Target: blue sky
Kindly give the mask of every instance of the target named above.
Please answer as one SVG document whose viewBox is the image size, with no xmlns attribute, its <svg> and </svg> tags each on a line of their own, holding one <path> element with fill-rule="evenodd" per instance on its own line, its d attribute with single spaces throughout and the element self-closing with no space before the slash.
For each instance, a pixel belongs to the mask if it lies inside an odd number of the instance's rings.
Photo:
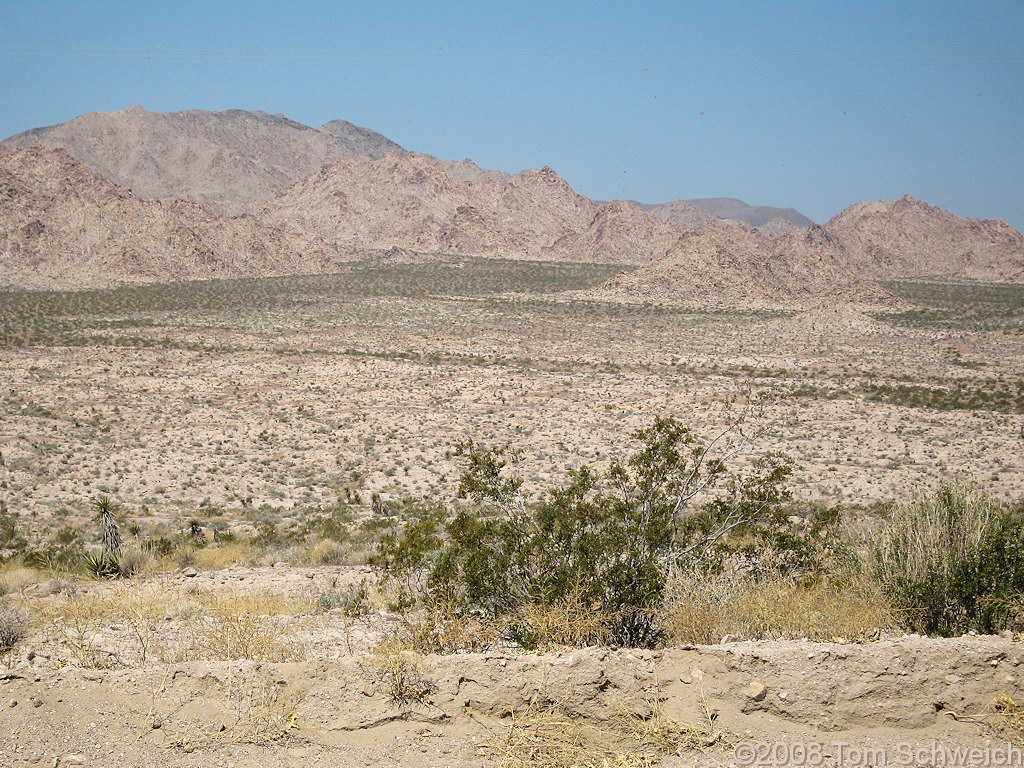
<svg viewBox="0 0 1024 768">
<path fill-rule="evenodd" d="M 261 109 L 316 126 L 337 117 L 374 129 L 412 150 L 511 171 L 550 165 L 582 193 L 597 199 L 625 198 L 657 203 L 679 198 L 728 196 L 763 205 L 792 206 L 821 222 L 854 202 L 911 195 L 964 216 L 1002 218 L 1024 229 L 1024 5 L 1017 0 L 998 2 L 829 1 L 799 2 L 474 2 L 139 2 L 0 0 L 0 136 L 69 119 L 84 112 L 122 109 L 134 103 L 158 112 L 188 109 Z"/>
</svg>

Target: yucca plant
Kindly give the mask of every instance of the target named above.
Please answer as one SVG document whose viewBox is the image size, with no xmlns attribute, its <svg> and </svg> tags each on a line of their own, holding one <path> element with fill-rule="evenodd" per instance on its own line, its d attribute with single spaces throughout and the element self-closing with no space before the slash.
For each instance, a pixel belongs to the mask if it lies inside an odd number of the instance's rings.
<svg viewBox="0 0 1024 768">
<path fill-rule="evenodd" d="M 122 546 L 122 541 L 119 527 L 115 515 L 117 508 L 114 502 L 108 496 L 103 496 L 93 502 L 93 506 L 100 520 L 102 528 L 102 535 L 103 555 L 113 558 L 119 557 Z"/>
<path fill-rule="evenodd" d="M 89 554 L 83 558 L 83 565 L 87 573 L 96 578 L 112 578 L 121 575 L 119 557 L 110 556 L 105 553 Z"/>
</svg>

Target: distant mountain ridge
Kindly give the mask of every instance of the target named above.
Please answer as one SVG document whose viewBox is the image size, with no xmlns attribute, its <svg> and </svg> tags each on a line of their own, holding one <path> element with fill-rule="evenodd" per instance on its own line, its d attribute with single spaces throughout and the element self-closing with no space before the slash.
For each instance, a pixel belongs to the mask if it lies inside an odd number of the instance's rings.
<svg viewBox="0 0 1024 768">
<path fill-rule="evenodd" d="M 57 125 L 23 132 L 0 142 L 0 150 L 35 145 L 64 149 L 74 158 L 123 187 L 143 196 L 162 199 L 192 197 L 212 203 L 229 212 L 242 212 L 244 203 L 254 199 L 270 199 L 291 183 L 345 157 L 376 159 L 389 152 L 405 153 L 403 148 L 376 132 L 336 119 L 316 130 L 280 115 L 239 110 L 208 112 L 197 110 L 158 114 L 135 105 L 118 112 L 90 113 Z"/>
<path fill-rule="evenodd" d="M 482 169 L 469 160 L 454 162 L 412 153 L 371 130 L 337 120 L 315 129 L 269 113 L 188 111 L 159 116 L 136 107 L 116 113 L 93 113 L 57 126 L 25 132 L 0 144 L 0 285 L 48 288 L 131 282 L 333 271 L 348 262 L 392 253 L 411 261 L 437 254 L 616 263 L 632 270 L 607 284 L 606 294 L 655 300 L 740 303 L 803 302 L 826 295 L 885 300 L 875 280 L 914 277 L 1024 282 L 1024 237 L 1004 222 L 962 218 L 911 198 L 855 204 L 824 224 L 801 227 L 777 214 L 760 225 L 727 219 L 683 200 L 652 207 L 621 200 L 602 204 L 579 194 L 550 167 L 510 174 Z"/>
<path fill-rule="evenodd" d="M 406 154 L 410 151 L 375 131 L 338 119 L 313 128 L 276 113 L 236 110 L 153 113 L 136 104 L 120 111 L 88 113 L 61 124 L 31 129 L 0 141 L 0 150 L 38 145 L 67 150 L 71 156 L 118 184 L 144 197 L 169 198 L 193 197 L 218 206 L 226 213 L 242 213 L 245 201 L 271 199 L 285 187 L 338 160 L 351 157 L 376 160 L 388 153 Z M 685 215 L 680 210 L 686 202 L 723 219 L 735 219 L 758 227 L 776 216 L 804 228 L 812 222 L 793 208 L 752 207 L 732 198 L 711 198 L 703 200 L 677 201 L 661 205 L 634 203 L 673 225 L 696 226 L 703 213 Z M 503 171 L 482 169 L 470 160 L 452 161 L 426 155 L 432 162 L 458 181 L 498 180 L 512 175 Z"/>
<path fill-rule="evenodd" d="M 630 201 L 640 209 L 658 217 L 675 226 L 697 227 L 709 223 L 724 221 L 739 221 L 755 227 L 762 227 L 775 220 L 783 221 L 800 228 L 806 228 L 815 222 L 792 208 L 781 208 L 766 206 L 751 206 L 740 200 L 732 198 L 700 198 L 698 199 L 681 199 L 662 204 L 654 204 Z"/>
<path fill-rule="evenodd" d="M 723 219 L 733 219 L 743 221 L 755 227 L 763 226 L 773 219 L 778 218 L 789 222 L 801 228 L 809 227 L 814 222 L 793 208 L 779 208 L 767 206 L 751 206 L 740 200 L 732 198 L 699 198 L 686 201 L 708 211 Z"/>
</svg>

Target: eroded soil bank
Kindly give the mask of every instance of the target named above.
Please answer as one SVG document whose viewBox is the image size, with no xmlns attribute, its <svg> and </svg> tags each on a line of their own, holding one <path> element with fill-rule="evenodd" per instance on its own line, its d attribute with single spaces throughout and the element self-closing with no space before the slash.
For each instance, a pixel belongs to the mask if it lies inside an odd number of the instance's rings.
<svg viewBox="0 0 1024 768">
<path fill-rule="evenodd" d="M 576 765 L 771 765 L 948 764 L 1003 764 L 1007 734 L 976 718 L 1002 693 L 1020 701 L 1024 646 L 1005 637 L 934 639 L 908 636 L 864 644 L 813 643 L 804 641 L 744 642 L 653 651 L 586 649 L 544 654 L 473 654 L 421 657 L 397 653 L 283 664 L 202 661 L 117 670 L 64 668 L 19 663 L 0 672 L 0 763 L 13 766 L 55 765 L 195 767 L 400 765 L 405 766 Z M 661 758 L 654 742 L 675 739 L 677 749 L 661 747 Z M 977 754 L 955 751 L 977 746 Z"/>
</svg>

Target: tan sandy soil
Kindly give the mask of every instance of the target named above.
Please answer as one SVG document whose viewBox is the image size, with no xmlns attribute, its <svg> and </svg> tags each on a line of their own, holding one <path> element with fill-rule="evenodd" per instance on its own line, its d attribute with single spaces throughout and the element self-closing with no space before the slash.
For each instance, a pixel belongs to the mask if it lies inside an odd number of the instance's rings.
<svg viewBox="0 0 1024 768">
<path fill-rule="evenodd" d="M 1005 638 L 968 636 L 944 640 L 905 635 L 865 644 L 796 641 L 739 642 L 648 651 L 593 648 L 522 654 L 511 651 L 426 657 L 399 656 L 411 662 L 404 689 L 398 686 L 385 657 L 369 648 L 388 633 L 389 617 L 380 613 L 358 620 L 356 647 L 340 614 L 312 612 L 292 615 L 300 641 L 286 662 L 163 660 L 154 655 L 144 666 L 134 658 L 122 625 L 101 626 L 89 641 L 106 652 L 98 669 L 64 665 L 69 649 L 40 627 L 0 670 L 0 703 L 4 706 L 0 745 L 3 765 L 176 766 L 494 766 L 516 754 L 520 765 L 542 765 L 540 751 L 533 760 L 523 743 L 546 724 L 558 734 L 580 734 L 581 744 L 594 750 L 606 735 L 655 715 L 699 728 L 704 705 L 714 713 L 715 743 L 703 749 L 675 748 L 658 765 L 742 765 L 749 744 L 771 764 L 799 764 L 796 749 L 820 750 L 820 765 L 857 765 L 857 755 L 886 753 L 894 766 L 913 749 L 931 751 L 1004 745 L 1006 735 L 965 716 L 983 711 L 1000 692 L 1021 699 L 1021 644 Z M 366 575 L 360 568 L 268 568 L 160 576 L 131 584 L 143 593 L 157 586 L 167 605 L 182 609 L 190 595 L 217 590 L 231 594 L 279 594 L 294 604 L 331 585 L 350 584 Z M 62 600 L 39 584 L 15 597 L 38 604 Z M 169 609 L 160 629 L 161 642 L 189 620 Z M 119 588 L 108 583 L 80 584 L 78 601 Z M 640 760 L 641 740 L 615 742 L 622 759 Z M 416 692 L 408 701 L 395 700 L 401 690 Z"/>
</svg>

